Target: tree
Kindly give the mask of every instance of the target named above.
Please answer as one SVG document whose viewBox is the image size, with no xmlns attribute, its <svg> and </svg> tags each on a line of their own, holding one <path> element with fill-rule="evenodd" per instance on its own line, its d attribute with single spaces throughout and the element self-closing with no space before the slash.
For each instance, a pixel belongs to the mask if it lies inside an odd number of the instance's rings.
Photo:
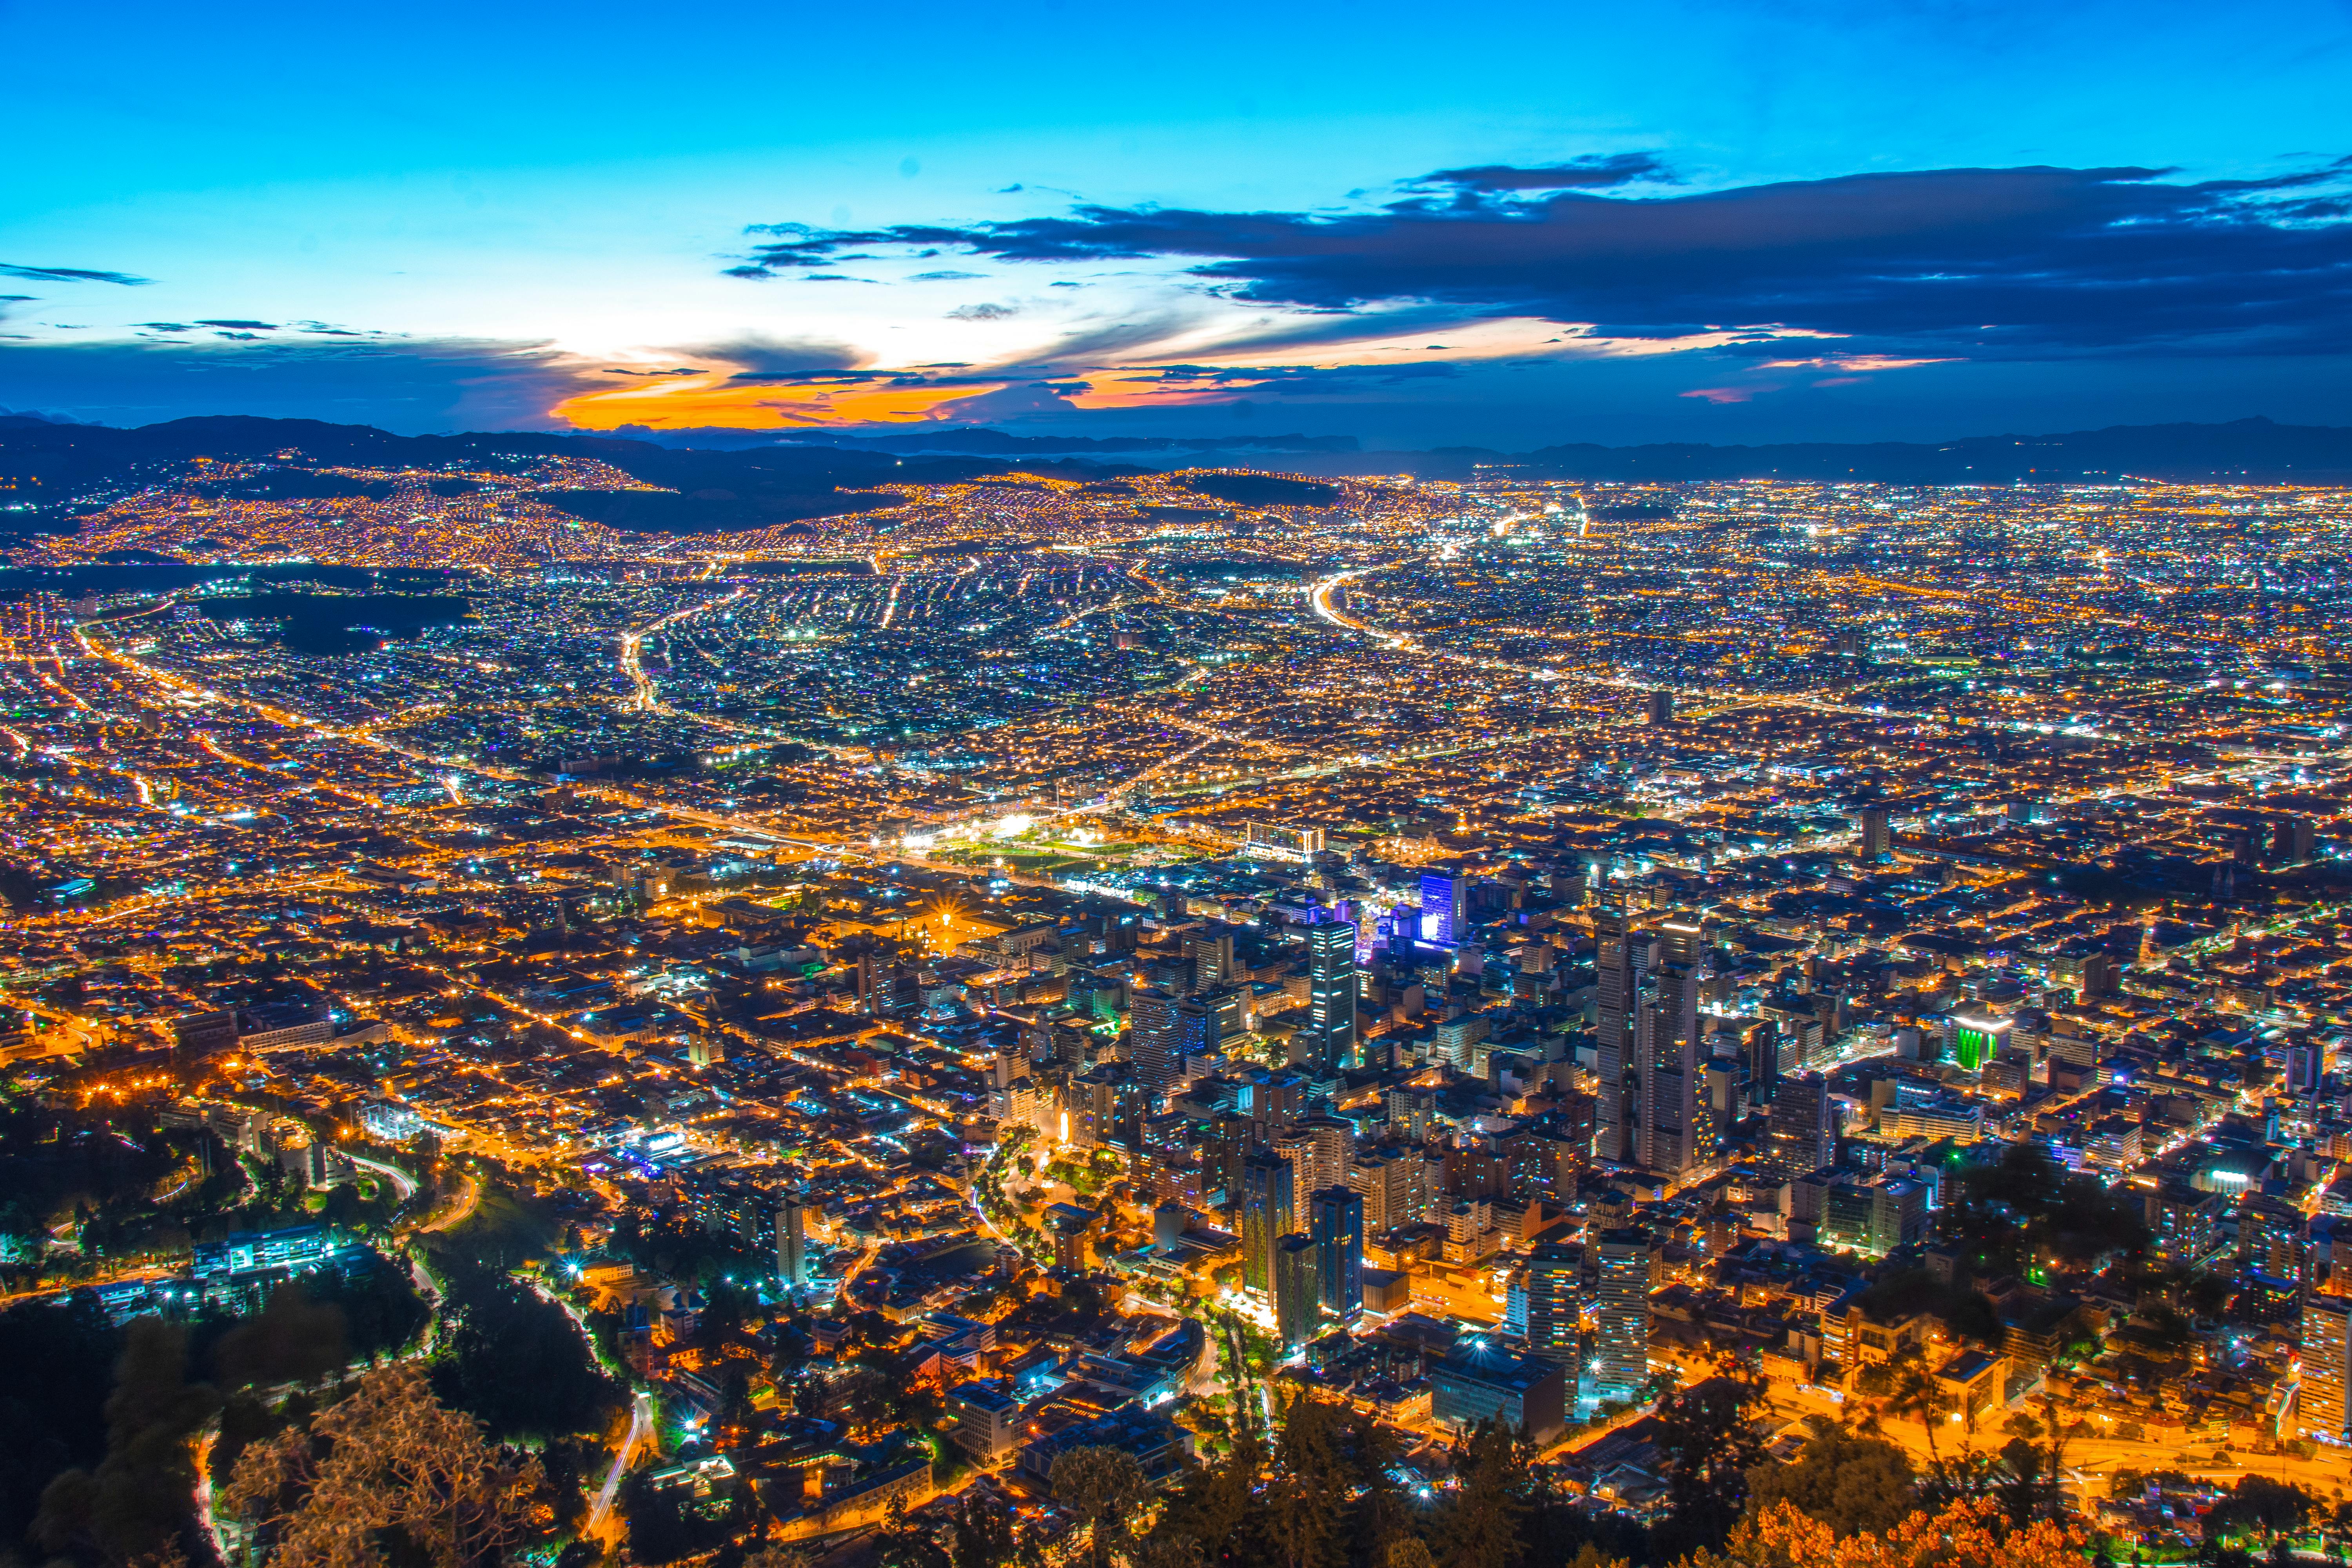
<svg viewBox="0 0 2352 1568">
<path fill-rule="evenodd" d="M 20 1305 L 0 1314 L 0 1364 L 8 1370 L 0 1385 L 0 1541 L 15 1543 L 32 1527 L 45 1489 L 63 1470 L 93 1468 L 106 1457 L 108 1434 L 104 1407 L 124 1340 L 93 1294 L 84 1292 L 65 1300 Z"/>
<path fill-rule="evenodd" d="M 1520 1522 L 1528 1509 L 1530 1488 L 1526 1458 L 1508 1429 L 1494 1420 L 1480 1421 L 1466 1443 L 1456 1448 L 1456 1468 L 1461 1483 L 1444 1512 L 1435 1534 L 1444 1552 L 1439 1568 L 1509 1568 L 1521 1555 Z"/>
<path fill-rule="evenodd" d="M 1886 1407 L 1895 1414 L 1913 1416 L 1922 1423 L 1933 1468 L 1938 1466 L 1936 1426 L 1947 1405 L 1944 1391 L 1916 1348 L 1907 1346 L 1889 1364 L 1889 1392 Z"/>
<path fill-rule="evenodd" d="M 480 1416 L 494 1435 L 558 1436 L 597 1429 L 623 1402 L 623 1391 L 599 1371 L 572 1319 L 562 1310 L 504 1276 L 450 1249 L 436 1249 L 432 1263 L 447 1289 L 443 1330 L 434 1359 L 434 1383 L 444 1401 Z"/>
<path fill-rule="evenodd" d="M 950 1552 L 952 1568 L 1006 1568 L 1021 1555 L 1022 1547 L 1014 1532 L 1013 1513 L 995 1499 L 966 1497 L 957 1504 L 950 1517 L 951 1540 Z"/>
<path fill-rule="evenodd" d="M 1087 1533 L 1091 1568 L 1108 1568 L 1113 1546 L 1125 1537 L 1130 1514 L 1149 1492 L 1149 1480 L 1133 1457 L 1119 1449 L 1102 1445 L 1070 1448 L 1054 1460 L 1048 1478 L 1053 1497 L 1068 1507 Z"/>
<path fill-rule="evenodd" d="M 811 1559 L 806 1552 L 794 1547 L 780 1544 L 771 1544 L 747 1554 L 740 1568 L 811 1568 Z"/>
<path fill-rule="evenodd" d="M 1351 1504 L 1347 1529 L 1349 1561 L 1362 1568 L 1382 1568 L 1398 1542 L 1414 1538 L 1412 1510 L 1394 1472 L 1402 1455 L 1391 1430 L 1367 1412 L 1348 1411 L 1347 1451 Z"/>
<path fill-rule="evenodd" d="M 614 1508 L 627 1527 L 628 1555 L 636 1563 L 655 1564 L 671 1563 L 692 1553 L 695 1548 L 693 1533 L 676 1494 L 654 1484 L 648 1473 L 639 1470 L 625 1477 L 615 1493 Z"/>
<path fill-rule="evenodd" d="M 1244 1415 L 1230 1424 L 1230 1447 L 1209 1466 L 1192 1468 L 1178 1480 L 1167 1496 L 1147 1543 L 1157 1556 L 1175 1560 L 1198 1552 L 1213 1568 L 1255 1568 L 1270 1554 L 1265 1508 L 1259 1490 L 1268 1456 L 1257 1421 Z"/>
<path fill-rule="evenodd" d="M 312 1384 L 344 1366 L 348 1349 L 344 1316 L 336 1307 L 314 1305 L 300 1284 L 290 1280 L 273 1290 L 262 1313 L 245 1321 L 221 1337 L 214 1353 L 215 1376 L 231 1389 L 285 1383 Z"/>
<path fill-rule="evenodd" d="M 1662 1399 L 1656 1411 L 1662 1428 L 1658 1443 L 1671 1460 L 1668 1479 L 1673 1510 L 1666 1525 L 1674 1544 L 1682 1548 L 1720 1545 L 1739 1520 L 1748 1497 L 1748 1472 L 1766 1461 L 1764 1436 L 1756 1415 L 1767 1398 L 1764 1383 L 1750 1372 L 1727 1360 L 1715 1375 Z"/>
<path fill-rule="evenodd" d="M 1703 1549 L 1681 1560 L 1675 1568 L 2081 1568 L 2084 1536 L 2079 1530 L 2045 1520 L 2003 1534 L 1999 1505 L 1988 1498 L 1954 1500 L 1937 1512 L 1917 1511 L 1884 1534 L 1863 1533 L 1839 1538 L 1829 1526 L 1784 1501 L 1760 1510 L 1733 1531 L 1721 1555 Z"/>
<path fill-rule="evenodd" d="M 930 1529 L 908 1523 L 908 1510 L 903 1497 L 893 1496 L 886 1506 L 886 1522 L 877 1536 L 877 1555 L 883 1568 L 952 1568 L 950 1556 L 939 1543 Z"/>
<path fill-rule="evenodd" d="M 140 1318 L 129 1327 L 106 1408 L 106 1455 L 94 1470 L 67 1469 L 45 1489 L 34 1527 L 35 1537 L 53 1551 L 85 1542 L 113 1563 L 174 1554 L 192 1523 L 196 1472 L 191 1439 L 219 1403 L 209 1385 L 187 1384 L 185 1339 L 180 1330 L 158 1318 Z"/>
<path fill-rule="evenodd" d="M 1350 1489 L 1342 1459 L 1344 1415 L 1334 1405 L 1301 1394 L 1286 1401 L 1279 1413 L 1274 1474 L 1267 1489 L 1268 1521 L 1276 1549 L 1275 1561 L 1284 1568 L 1336 1568 L 1343 1554 L 1342 1520 Z"/>
<path fill-rule="evenodd" d="M 1784 1464 L 1767 1462 L 1749 1469 L 1750 1503 L 1759 1512 L 1786 1502 L 1830 1528 L 1837 1537 L 1887 1531 L 1914 1510 L 1914 1468 L 1901 1447 L 1883 1438 L 1858 1434 L 1816 1416 L 1813 1434 L 1793 1461 Z"/>
<path fill-rule="evenodd" d="M 536 1458 L 516 1458 L 488 1445 L 473 1417 L 440 1405 L 419 1369 L 398 1364 L 366 1373 L 350 1398 L 246 1450 L 220 1498 L 222 1510 L 252 1524 L 269 1568 L 366 1568 L 420 1556 L 436 1568 L 469 1568 L 494 1563 L 529 1536 L 541 1505 L 542 1473 Z"/>
<path fill-rule="evenodd" d="M 2242 1477 L 2230 1491 L 2208 1514 L 2208 1528 L 2260 1533 L 2274 1541 L 2303 1531 L 2318 1504 L 2318 1500 L 2303 1488 L 2252 1473 Z"/>
</svg>

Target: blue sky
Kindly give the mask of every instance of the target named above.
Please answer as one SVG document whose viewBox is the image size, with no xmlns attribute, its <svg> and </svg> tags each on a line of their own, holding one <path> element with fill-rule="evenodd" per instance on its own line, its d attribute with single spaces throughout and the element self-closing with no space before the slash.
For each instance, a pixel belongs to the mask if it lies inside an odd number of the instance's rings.
<svg viewBox="0 0 2352 1568">
<path fill-rule="evenodd" d="M 1197 5 L 1175 11 L 1090 4 L 811 8 L 415 5 L 391 12 L 264 5 L 0 8 L 16 69 L 0 114 L 11 157 L 0 195 L 0 405 L 119 423 L 236 411 L 369 422 L 397 428 L 987 422 L 1030 432 L 1356 434 L 1373 446 L 1895 438 L 2245 416 L 2352 424 L 2352 241 L 2332 166 L 2352 151 L 2352 6 L 2243 5 Z"/>
</svg>

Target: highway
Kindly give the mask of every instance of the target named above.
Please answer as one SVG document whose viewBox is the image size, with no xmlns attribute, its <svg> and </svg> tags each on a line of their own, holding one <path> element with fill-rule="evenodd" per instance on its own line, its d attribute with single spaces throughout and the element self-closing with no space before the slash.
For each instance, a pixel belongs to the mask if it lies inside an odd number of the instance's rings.
<svg viewBox="0 0 2352 1568">
<path fill-rule="evenodd" d="M 341 1156 L 352 1164 L 382 1174 L 394 1184 L 400 1200 L 404 1202 L 415 1194 L 418 1184 L 404 1172 L 390 1164 L 339 1150 Z"/>
<path fill-rule="evenodd" d="M 609 1514 L 621 1480 L 637 1447 L 650 1431 L 654 1405 L 650 1394 L 639 1392 L 634 1397 L 630 1429 L 591 1507 L 583 1534 L 593 1534 L 602 1530 Z"/>
<path fill-rule="evenodd" d="M 620 640 L 620 670 L 632 685 L 633 696 L 628 706 L 642 711 L 667 714 L 672 711 L 659 701 L 657 686 L 644 671 L 641 647 L 646 637 L 657 634 L 679 621 L 741 599 L 748 590 L 740 586 L 730 594 L 672 612 L 643 628 L 625 633 Z"/>
</svg>

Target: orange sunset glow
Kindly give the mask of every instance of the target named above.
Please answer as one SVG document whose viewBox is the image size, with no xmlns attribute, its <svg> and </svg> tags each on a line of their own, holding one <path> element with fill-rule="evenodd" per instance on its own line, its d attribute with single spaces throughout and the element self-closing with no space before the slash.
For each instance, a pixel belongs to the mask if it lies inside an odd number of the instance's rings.
<svg viewBox="0 0 2352 1568">
<path fill-rule="evenodd" d="M 884 384 L 848 381 L 739 384 L 716 374 L 583 394 L 560 402 L 549 412 L 580 428 L 604 430 L 633 425 L 652 427 L 719 426 L 757 429 L 918 422 L 937 417 L 947 405 L 1001 389 L 1004 383 Z"/>
</svg>

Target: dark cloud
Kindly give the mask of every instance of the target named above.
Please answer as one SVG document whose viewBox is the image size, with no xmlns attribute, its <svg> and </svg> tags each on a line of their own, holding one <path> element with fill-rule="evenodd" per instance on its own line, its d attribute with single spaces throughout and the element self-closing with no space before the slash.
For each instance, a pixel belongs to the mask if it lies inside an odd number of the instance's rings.
<svg viewBox="0 0 2352 1568">
<path fill-rule="evenodd" d="M 266 339 L 246 343 L 207 339 L 193 342 L 152 340 L 6 345 L 0 349 L 0 405 L 37 404 L 86 422 L 128 426 L 198 415 L 251 415 L 368 424 L 404 433 L 474 429 L 544 428 L 558 423 L 547 412 L 557 403 L 579 393 L 611 389 L 612 384 L 544 343 L 469 340 L 404 340 L 395 342 Z"/>
<path fill-rule="evenodd" d="M 2147 167 L 1946 169 L 1756 185 L 1694 195 L 1637 197 L 1576 187 L 1505 184 L 1539 172 L 1451 171 L 1454 201 L 1409 197 L 1376 210 L 1335 216 L 1078 205 L 1069 215 L 954 227 L 915 226 L 854 233 L 765 225 L 750 266 L 765 271 L 817 267 L 843 249 L 881 245 L 1065 265 L 1156 258 L 1191 260 L 1190 275 L 1236 301 L 1336 312 L 1413 301 L 1461 321 L 1517 314 L 1606 325 L 1618 335 L 1659 336 L 1762 325 L 1848 336 L 1873 351 L 1999 358 L 2094 353 L 2329 353 L 2352 346 L 2352 227 L 2342 189 L 2352 169 L 2339 164 L 2273 179 L 2172 183 Z"/>
<path fill-rule="evenodd" d="M 1504 165 L 1486 165 L 1439 171 L 1407 183 L 1412 187 L 1438 185 L 1478 192 L 1612 188 L 1638 182 L 1668 182 L 1674 178 L 1672 171 L 1653 154 L 1641 153 L 1583 156 L 1560 163 L 1525 168 Z"/>
<path fill-rule="evenodd" d="M 0 262 L 0 276 L 16 277 L 37 281 L 76 282 L 87 281 L 110 283 L 125 286 L 144 286 L 152 283 L 152 279 L 119 272 L 92 269 L 31 267 Z"/>
<path fill-rule="evenodd" d="M 251 332 L 278 331 L 277 324 L 252 320 L 234 319 L 199 319 L 196 324 L 200 325 Z"/>
<path fill-rule="evenodd" d="M 1122 381 L 1148 381 L 1176 389 L 1241 387 L 1261 395 L 1282 396 L 1342 395 L 1412 382 L 1450 381 L 1463 374 L 1462 368 L 1451 363 L 1422 361 L 1383 365 L 1297 366 L 1252 368 L 1186 364 L 1160 366 L 1140 373 L 1122 373 Z"/>
<path fill-rule="evenodd" d="M 956 270 L 938 270 L 911 275 L 909 281 L 925 281 L 980 280 L 987 278 L 985 274 Z"/>
<path fill-rule="evenodd" d="M 799 377 L 817 373 L 856 372 L 864 361 L 858 352 L 840 342 L 814 339 L 774 339 L 756 334 L 746 334 L 740 337 L 695 344 L 671 345 L 661 351 L 685 361 L 714 361 L 735 368 L 742 378 Z"/>
<path fill-rule="evenodd" d="M 1009 319 L 1021 313 L 1018 306 L 985 302 L 961 306 L 945 313 L 948 320 L 987 322 Z"/>
</svg>

